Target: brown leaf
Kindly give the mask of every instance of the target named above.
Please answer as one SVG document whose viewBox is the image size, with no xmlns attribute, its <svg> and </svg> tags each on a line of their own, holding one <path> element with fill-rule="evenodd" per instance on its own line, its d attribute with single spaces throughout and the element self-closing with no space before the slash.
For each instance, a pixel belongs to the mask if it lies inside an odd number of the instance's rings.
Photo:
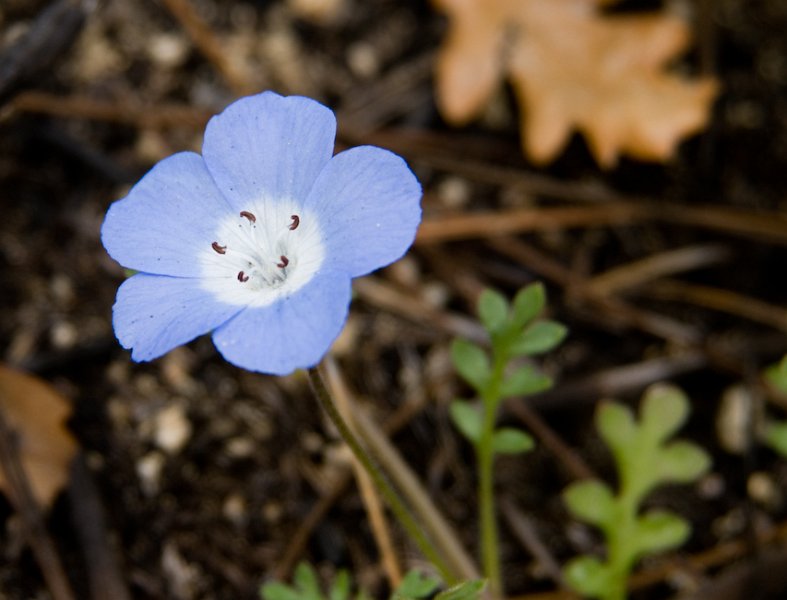
<svg viewBox="0 0 787 600">
<path fill-rule="evenodd" d="M 68 480 L 71 461 L 77 450 L 77 443 L 64 425 L 71 412 L 70 403 L 50 386 L 38 378 L 0 365 L 0 403 L 6 419 L 17 438 L 19 455 L 35 498 L 42 506 L 49 507 Z M 0 487 L 14 504 L 19 504 L 4 474 L 0 469 Z"/>
<path fill-rule="evenodd" d="M 666 160 L 682 138 L 703 128 L 709 116 L 709 107 L 718 90 L 715 80 L 688 81 L 664 71 L 665 65 L 684 50 L 689 41 L 689 32 L 682 20 L 661 13 L 642 16 L 601 16 L 595 0 L 432 0 L 449 16 L 451 27 L 437 64 L 437 96 L 439 109 L 448 121 L 460 125 L 478 114 L 504 74 L 510 77 L 522 111 L 521 130 L 524 152 L 537 163 L 549 162 L 561 151 L 575 128 L 584 134 L 597 161 L 604 167 L 613 167 L 622 151 L 645 160 Z"/>
</svg>

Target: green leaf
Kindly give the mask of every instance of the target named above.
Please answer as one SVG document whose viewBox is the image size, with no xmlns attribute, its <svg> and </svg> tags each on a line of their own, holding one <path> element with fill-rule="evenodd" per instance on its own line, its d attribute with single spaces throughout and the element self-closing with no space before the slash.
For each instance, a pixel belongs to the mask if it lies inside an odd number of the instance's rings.
<svg viewBox="0 0 787 600">
<path fill-rule="evenodd" d="M 561 343 L 566 336 L 568 331 L 566 327 L 558 322 L 550 320 L 539 320 L 527 327 L 511 345 L 510 351 L 513 356 L 531 356 L 545 353 L 553 349 Z"/>
<path fill-rule="evenodd" d="M 280 582 L 270 582 L 265 584 L 261 587 L 260 594 L 263 600 L 303 600 L 304 596 L 292 588 Z"/>
<path fill-rule="evenodd" d="M 438 580 L 423 575 L 419 572 L 415 570 L 411 570 L 406 574 L 393 594 L 393 600 L 416 599 L 424 598 L 431 595 L 435 591 L 439 584 Z"/>
<path fill-rule="evenodd" d="M 606 530 L 608 526 L 613 526 L 616 519 L 616 501 L 610 488 L 601 481 L 593 480 L 587 480 L 571 484 L 563 493 L 563 498 L 571 513 L 578 519 Z"/>
<path fill-rule="evenodd" d="M 680 440 L 671 443 L 658 450 L 658 472 L 662 480 L 677 483 L 689 483 L 695 480 L 708 471 L 711 465 L 710 456 L 701 448 L 692 442 Z"/>
<path fill-rule="evenodd" d="M 449 405 L 449 413 L 452 421 L 457 428 L 467 440 L 476 445 L 480 438 L 482 426 L 482 416 L 478 406 L 465 401 L 457 399 Z"/>
<path fill-rule="evenodd" d="M 346 570 L 342 569 L 337 574 L 330 588 L 329 596 L 329 600 L 348 600 L 350 593 L 350 587 L 351 583 L 349 574 Z"/>
<path fill-rule="evenodd" d="M 490 365 L 488 356 L 484 350 L 471 342 L 463 339 L 457 339 L 452 343 L 451 350 L 451 354 L 453 362 L 457 371 L 475 390 L 480 392 L 486 385 L 490 376 Z"/>
<path fill-rule="evenodd" d="M 765 379 L 782 394 L 787 394 L 787 354 L 780 362 L 767 368 L 764 373 Z"/>
<path fill-rule="evenodd" d="M 652 554 L 668 550 L 682 545 L 688 538 L 690 534 L 690 527 L 686 520 L 670 512 L 661 510 L 654 510 L 645 514 L 637 520 L 636 529 L 633 539 L 636 543 L 637 549 L 636 555 Z"/>
<path fill-rule="evenodd" d="M 500 388 L 500 397 L 503 398 L 529 395 L 544 391 L 552 387 L 552 380 L 548 376 L 544 375 L 531 366 L 524 366 L 516 370 L 504 379 Z"/>
<path fill-rule="evenodd" d="M 605 401 L 599 405 L 596 414 L 596 428 L 606 444 L 612 448 L 623 449 L 633 441 L 639 431 L 631 410 L 626 406 L 615 402 Z"/>
<path fill-rule="evenodd" d="M 524 288 L 517 293 L 513 302 L 512 318 L 511 323 L 512 329 L 519 330 L 541 313 L 544 308 L 546 301 L 546 296 L 544 287 L 542 283 L 534 283 Z"/>
<path fill-rule="evenodd" d="M 787 422 L 771 422 L 767 424 L 765 434 L 765 442 L 775 451 L 787 458 Z"/>
<path fill-rule="evenodd" d="M 480 296 L 478 306 L 478 312 L 481 322 L 490 334 L 495 333 L 501 329 L 505 323 L 507 319 L 509 309 L 507 300 L 503 295 L 496 291 L 491 289 L 485 289 Z"/>
<path fill-rule="evenodd" d="M 683 391 L 674 386 L 666 384 L 654 384 L 645 391 L 640 410 L 641 427 L 657 440 L 663 441 L 676 432 L 685 422 L 688 417 L 690 406 L 687 398 Z"/>
<path fill-rule="evenodd" d="M 595 557 L 581 556 L 570 561 L 563 570 L 566 583 L 573 589 L 583 595 L 591 597 L 602 597 L 611 587 L 612 575 L 608 567 Z"/>
<path fill-rule="evenodd" d="M 303 562 L 296 567 L 293 578 L 294 587 L 302 592 L 302 598 L 320 600 L 322 596 L 317 575 L 312 566 L 307 563 Z"/>
<path fill-rule="evenodd" d="M 468 580 L 457 584 L 435 596 L 435 600 L 477 600 L 481 595 L 486 585 L 486 580 Z"/>
<path fill-rule="evenodd" d="M 493 439 L 493 449 L 495 453 L 506 454 L 515 454 L 527 452 L 533 449 L 535 445 L 533 438 L 525 432 L 514 428 L 501 428 L 494 432 Z"/>
</svg>

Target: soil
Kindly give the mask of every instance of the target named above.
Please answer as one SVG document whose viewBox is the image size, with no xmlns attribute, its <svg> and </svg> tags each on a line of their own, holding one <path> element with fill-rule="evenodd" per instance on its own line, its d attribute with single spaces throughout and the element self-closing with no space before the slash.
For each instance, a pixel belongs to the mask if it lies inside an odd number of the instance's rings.
<svg viewBox="0 0 787 600">
<path fill-rule="evenodd" d="M 558 564 L 601 547 L 597 533 L 571 520 L 558 495 L 576 476 L 569 457 L 579 457 L 594 471 L 614 482 L 611 459 L 591 427 L 595 402 L 610 395 L 634 405 L 648 384 L 667 379 L 688 391 L 694 414 L 681 434 L 701 444 L 713 455 L 714 470 L 695 485 L 669 487 L 653 494 L 652 505 L 670 507 L 691 521 L 694 533 L 683 548 L 641 566 L 656 577 L 632 591 L 632 598 L 688 597 L 702 585 L 729 582 L 704 598 L 784 598 L 787 594 L 783 548 L 787 463 L 753 439 L 751 429 L 741 424 L 745 441 L 737 454 L 724 450 L 714 426 L 729 387 L 743 382 L 760 411 L 777 418 L 784 407 L 770 402 L 758 374 L 787 352 L 787 221 L 787 4 L 781 0 L 698 0 L 684 3 L 693 15 L 698 44 L 679 66 L 686 71 L 713 73 L 723 85 L 709 129 L 684 143 L 668 165 L 624 160 L 614 171 L 599 170 L 579 135 L 553 165 L 538 169 L 520 155 L 511 91 L 503 89 L 489 115 L 461 130 L 447 126 L 435 109 L 431 68 L 447 23 L 425 2 L 410 0 L 241 1 L 195 0 L 189 3 L 207 26 L 197 41 L 172 8 L 183 3 L 5 0 L 0 6 L 0 351 L 3 363 L 35 373 L 69 398 L 73 411 L 67 426 L 81 447 L 72 480 L 45 515 L 47 528 L 77 598 L 117 598 L 115 584 L 139 599 L 253 599 L 263 581 L 290 577 L 295 563 L 309 560 L 326 580 L 343 567 L 376 598 L 390 589 L 357 487 L 336 484 L 350 463 L 335 432 L 320 414 L 302 373 L 281 379 L 245 372 L 223 361 L 205 337 L 150 363 L 135 364 L 113 337 L 110 308 L 125 272 L 103 251 L 98 234 L 105 210 L 158 160 L 176 151 L 200 148 L 204 120 L 240 94 L 267 89 L 316 97 L 338 111 L 340 146 L 377 143 L 405 156 L 424 186 L 426 221 L 539 207 L 601 206 L 616 201 L 661 206 L 670 219 L 651 217 L 627 223 L 565 225 L 419 242 L 403 261 L 359 283 L 349 322 L 334 351 L 347 382 L 378 423 L 402 420 L 391 439 L 460 534 L 465 547 L 476 556 L 474 457 L 447 420 L 448 402 L 469 392 L 451 371 L 448 348 L 453 337 L 478 331 L 468 324 L 478 292 L 489 285 L 509 294 L 538 279 L 547 282 L 550 316 L 569 326 L 569 340 L 540 362 L 557 383 L 550 393 L 505 407 L 500 422 L 538 428 L 539 447 L 531 454 L 499 460 L 497 485 L 505 504 L 501 542 L 506 588 L 511 596 L 560 598 L 549 560 L 532 554 L 535 546 Z M 44 577 L 11 504 L 0 499 L 0 596 L 9 600 L 58 597 Z M 593 301 L 583 285 L 607 270 L 677 249 L 718 247 L 720 259 L 693 270 L 611 291 L 604 302 Z M 406 568 L 430 569 L 399 532 L 394 545 Z M 306 532 L 310 511 L 332 494 L 336 497 Z M 620 11 L 658 7 L 658 2 L 622 2 Z M 31 27 L 38 27 L 35 47 L 17 45 Z M 518 518 L 538 543 L 523 542 L 514 525 Z M 558 450 L 543 437 L 545 428 L 559 439 Z M 222 49 L 217 59 L 205 48 L 217 40 Z"/>
</svg>

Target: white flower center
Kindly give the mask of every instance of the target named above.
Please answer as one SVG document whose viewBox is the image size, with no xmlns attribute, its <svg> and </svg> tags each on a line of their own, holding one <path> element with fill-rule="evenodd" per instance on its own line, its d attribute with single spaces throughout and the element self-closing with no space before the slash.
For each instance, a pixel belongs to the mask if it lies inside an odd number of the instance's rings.
<svg viewBox="0 0 787 600">
<path fill-rule="evenodd" d="M 214 294 L 218 300 L 230 304 L 255 307 L 265 306 L 297 290 L 310 281 L 322 264 L 325 255 L 321 232 L 316 220 L 310 212 L 296 206 L 294 202 L 282 201 L 273 206 L 263 205 L 260 210 L 255 206 L 234 215 L 229 215 L 219 223 L 215 233 L 215 240 L 203 250 L 200 260 L 203 266 L 203 287 Z"/>
</svg>

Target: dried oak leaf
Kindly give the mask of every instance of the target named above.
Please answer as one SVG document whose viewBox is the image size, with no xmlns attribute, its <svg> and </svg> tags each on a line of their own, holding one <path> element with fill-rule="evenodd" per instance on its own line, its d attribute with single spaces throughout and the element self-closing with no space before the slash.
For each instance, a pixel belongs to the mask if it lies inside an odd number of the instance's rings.
<svg viewBox="0 0 787 600">
<path fill-rule="evenodd" d="M 524 152 L 537 163 L 549 162 L 561 151 L 575 128 L 584 134 L 597 161 L 604 167 L 614 167 L 621 152 L 646 160 L 666 160 L 682 138 L 703 128 L 708 120 L 710 105 L 717 92 L 717 83 L 709 78 L 690 81 L 665 71 L 665 66 L 685 49 L 691 36 L 683 20 L 661 13 L 632 16 L 602 16 L 597 9 L 604 0 L 432 0 L 436 7 L 447 14 L 451 25 L 437 63 L 437 102 L 443 116 L 453 124 L 464 124 L 479 113 L 505 74 L 510 78 L 523 113 L 521 131 Z"/>
<path fill-rule="evenodd" d="M 0 365 L 0 405 L 6 420 L 16 439 L 20 460 L 35 498 L 42 506 L 49 507 L 68 480 L 71 462 L 77 450 L 77 443 L 65 427 L 65 422 L 71 412 L 70 403 L 51 387 L 36 377 Z M 9 498 L 13 504 L 18 506 L 18 501 L 4 471 L 0 468 L 0 488 Z"/>
</svg>

